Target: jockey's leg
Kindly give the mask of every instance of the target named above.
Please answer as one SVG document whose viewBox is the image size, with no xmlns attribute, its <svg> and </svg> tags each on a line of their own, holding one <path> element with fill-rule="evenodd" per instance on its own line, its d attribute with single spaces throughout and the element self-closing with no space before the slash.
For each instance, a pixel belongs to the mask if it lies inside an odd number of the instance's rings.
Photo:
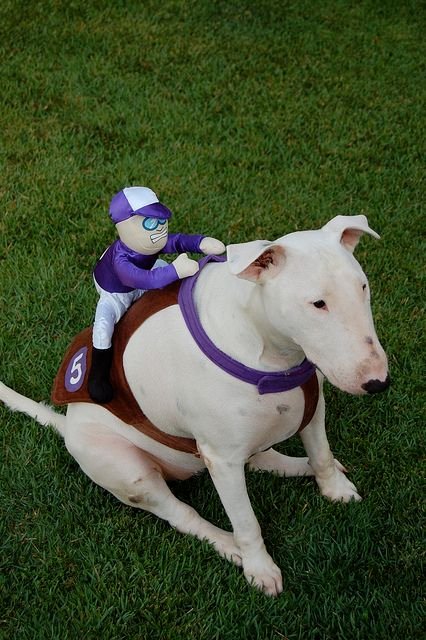
<svg viewBox="0 0 426 640">
<path fill-rule="evenodd" d="M 96 310 L 93 328 L 93 336 L 92 361 L 88 383 L 89 394 L 94 401 L 101 404 L 109 402 L 113 397 L 113 389 L 109 377 L 112 359 L 112 338 L 116 324 L 139 295 L 137 291 L 123 294 L 117 293 L 109 293 L 98 289 L 100 296 Z"/>
<path fill-rule="evenodd" d="M 145 291 L 138 289 L 125 293 L 111 293 L 103 290 L 95 280 L 95 286 L 100 296 L 96 310 L 93 331 L 92 363 L 88 383 L 89 394 L 94 401 L 101 404 L 109 402 L 113 397 L 113 389 L 109 377 L 112 359 L 112 338 L 116 324 L 121 318 L 133 302 L 140 298 Z M 153 268 L 160 268 L 168 264 L 163 259 L 157 259 Z"/>
</svg>

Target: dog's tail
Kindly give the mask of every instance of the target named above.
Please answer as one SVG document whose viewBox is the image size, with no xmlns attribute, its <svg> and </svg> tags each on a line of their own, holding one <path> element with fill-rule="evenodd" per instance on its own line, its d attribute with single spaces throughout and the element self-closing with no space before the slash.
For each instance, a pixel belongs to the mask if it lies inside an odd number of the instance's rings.
<svg viewBox="0 0 426 640">
<path fill-rule="evenodd" d="M 50 425 L 54 427 L 63 438 L 65 436 L 66 422 L 65 416 L 56 412 L 44 403 L 38 403 L 16 392 L 12 389 L 0 382 L 0 400 L 13 411 L 23 412 L 40 423 L 45 426 Z"/>
</svg>

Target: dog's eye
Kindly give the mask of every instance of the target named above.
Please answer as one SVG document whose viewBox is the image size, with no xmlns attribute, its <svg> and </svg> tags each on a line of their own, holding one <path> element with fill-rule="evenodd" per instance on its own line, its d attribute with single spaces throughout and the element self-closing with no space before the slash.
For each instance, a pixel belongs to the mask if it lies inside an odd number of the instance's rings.
<svg viewBox="0 0 426 640">
<path fill-rule="evenodd" d="M 365 284 L 363 284 L 362 287 L 363 290 L 366 290 L 367 285 Z"/>
<path fill-rule="evenodd" d="M 326 307 L 326 302 L 323 300 L 320 300 L 313 302 L 313 305 L 317 308 L 321 309 Z"/>
</svg>

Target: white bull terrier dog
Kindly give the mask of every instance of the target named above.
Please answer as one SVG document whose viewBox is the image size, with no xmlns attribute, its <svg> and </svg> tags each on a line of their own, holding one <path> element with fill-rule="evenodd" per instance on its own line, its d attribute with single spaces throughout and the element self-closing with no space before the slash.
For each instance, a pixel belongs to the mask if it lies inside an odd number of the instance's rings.
<svg viewBox="0 0 426 640">
<path fill-rule="evenodd" d="M 145 509 L 168 521 L 176 529 L 210 542 L 221 555 L 242 567 L 247 580 L 269 595 L 278 595 L 282 590 L 281 572 L 267 551 L 246 490 L 245 465 L 254 470 L 267 470 L 283 476 L 314 475 L 322 494 L 334 501 L 360 500 L 356 487 L 346 478 L 344 467 L 332 456 L 325 432 L 325 412 L 322 384 L 324 375 L 334 386 L 351 394 L 375 393 L 389 386 L 387 359 L 376 335 L 370 308 L 369 290 L 366 276 L 352 254 L 363 232 L 379 238 L 369 227 L 366 217 L 361 216 L 337 216 L 319 230 L 290 233 L 274 242 L 256 241 L 227 247 L 227 261 L 208 264 L 200 271 L 194 287 L 194 306 L 203 330 L 225 360 L 242 365 L 242 370 L 264 374 L 265 389 L 212 361 L 190 334 L 179 306 L 173 304 L 146 320 L 131 337 L 124 352 L 123 365 L 128 384 L 145 415 L 165 434 L 195 440 L 198 455 L 166 446 L 122 421 L 104 406 L 79 402 L 69 405 L 66 417 L 0 384 L 0 398 L 13 410 L 23 411 L 43 424 L 52 424 L 64 438 L 67 449 L 91 479 L 127 505 Z M 187 478 L 207 468 L 232 525 L 233 533 L 225 532 L 203 519 L 194 509 L 175 498 L 165 480 Z M 298 431 L 305 409 L 305 397 L 297 383 L 283 390 L 268 389 L 268 379 L 289 378 L 307 363 L 316 366 L 320 394 L 309 423 L 300 433 L 308 458 L 291 458 L 271 448 Z"/>
</svg>

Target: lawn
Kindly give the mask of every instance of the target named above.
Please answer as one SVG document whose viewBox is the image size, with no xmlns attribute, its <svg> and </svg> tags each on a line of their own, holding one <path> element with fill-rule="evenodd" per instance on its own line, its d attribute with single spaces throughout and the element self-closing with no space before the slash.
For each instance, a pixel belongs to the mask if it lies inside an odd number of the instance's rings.
<svg viewBox="0 0 426 640">
<path fill-rule="evenodd" d="M 350 468 L 350 476 L 365 499 L 361 503 L 331 504 L 321 497 L 312 479 L 281 479 L 265 474 L 248 474 L 249 492 L 270 553 L 283 570 L 285 591 L 272 600 L 250 588 L 239 570 L 220 559 L 208 545 L 180 535 L 154 516 L 124 506 L 84 476 L 55 433 L 1 407 L 0 638 L 26 640 L 267 640 L 414 639 L 422 637 L 421 579 L 422 537 L 422 488 L 421 451 L 423 300 L 421 296 L 424 218 L 425 98 L 425 5 L 415 0 L 344 0 L 114 1 L 3 0 L 0 10 L 1 126 L 0 165 L 0 380 L 34 399 L 48 401 L 52 380 L 71 337 L 91 322 L 97 298 L 90 275 L 95 260 L 116 236 L 107 214 L 110 197 L 125 185 L 148 184 L 175 213 L 171 229 L 217 236 L 226 243 L 277 237 L 294 230 L 319 227 L 336 214 L 364 213 L 383 239 L 364 238 L 356 255 L 369 276 L 376 327 L 389 356 L 392 388 L 378 397 L 350 397 L 327 384 L 328 434 L 335 455 Z M 208 475 L 174 485 L 175 493 L 220 527 L 230 527 Z M 304 455 L 298 438 L 279 445 L 289 455 Z"/>
</svg>

